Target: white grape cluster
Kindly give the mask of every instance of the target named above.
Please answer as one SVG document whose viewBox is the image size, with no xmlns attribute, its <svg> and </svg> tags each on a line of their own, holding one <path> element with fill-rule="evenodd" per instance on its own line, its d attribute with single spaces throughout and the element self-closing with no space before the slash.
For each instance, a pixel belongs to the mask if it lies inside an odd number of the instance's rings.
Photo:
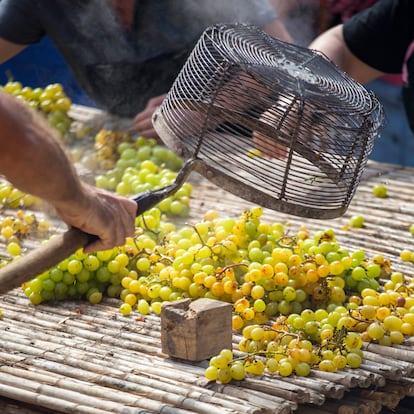
<svg viewBox="0 0 414 414">
<path fill-rule="evenodd" d="M 32 88 L 28 86 L 24 86 L 20 81 L 9 81 L 0 88 L 2 90 L 12 95 L 34 109 L 39 111 L 44 114 L 49 123 L 60 132 L 63 142 L 67 143 L 71 143 L 73 139 L 70 129 L 73 120 L 68 113 L 71 107 L 72 103 L 71 99 L 67 96 L 62 85 L 58 83 L 50 84 L 43 88 Z"/>
</svg>

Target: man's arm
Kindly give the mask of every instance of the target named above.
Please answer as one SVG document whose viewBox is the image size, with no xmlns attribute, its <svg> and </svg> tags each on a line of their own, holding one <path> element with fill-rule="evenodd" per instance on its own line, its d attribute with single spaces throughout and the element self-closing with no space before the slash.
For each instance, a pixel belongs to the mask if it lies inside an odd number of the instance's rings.
<svg viewBox="0 0 414 414">
<path fill-rule="evenodd" d="M 69 225 L 98 236 L 99 240 L 90 245 L 85 251 L 103 250 L 114 246 L 124 244 L 126 236 L 133 235 L 135 229 L 136 203 L 126 198 L 100 190 L 81 181 L 73 165 L 67 156 L 56 131 L 51 128 L 43 117 L 7 93 L 0 92 L 0 172 L 15 186 L 21 190 L 39 197 L 45 200 L 55 207 L 61 218 Z"/>
<path fill-rule="evenodd" d="M 384 73 L 369 66 L 355 56 L 347 47 L 343 35 L 343 25 L 338 25 L 328 30 L 317 37 L 309 46 L 309 48 L 320 51 L 354 79 L 363 84 L 367 83 L 383 75 Z"/>
<path fill-rule="evenodd" d="M 10 59 L 19 53 L 27 47 L 29 45 L 21 45 L 14 43 L 8 41 L 2 38 L 0 38 L 0 63 L 3 63 Z"/>
<path fill-rule="evenodd" d="M 75 198 L 79 188 L 79 182 L 73 166 L 67 157 L 64 149 L 61 145 L 56 131 L 52 130 L 44 119 L 8 94 L 0 93 L 0 173 L 4 174 L 10 182 L 23 191 L 33 194 L 52 202 Z"/>
</svg>

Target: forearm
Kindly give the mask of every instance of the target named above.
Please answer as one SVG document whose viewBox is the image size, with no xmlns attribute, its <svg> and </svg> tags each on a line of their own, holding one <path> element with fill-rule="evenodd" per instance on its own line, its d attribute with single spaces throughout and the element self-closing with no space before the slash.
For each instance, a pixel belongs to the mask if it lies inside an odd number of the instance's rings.
<svg viewBox="0 0 414 414">
<path fill-rule="evenodd" d="M 27 47 L 27 45 L 19 45 L 15 43 L 10 42 L 4 39 L 0 38 L 0 63 L 4 63 L 6 61 L 10 59 L 19 53 Z"/>
<path fill-rule="evenodd" d="M 21 190 L 39 197 L 48 201 L 52 204 L 62 204 L 69 200 L 77 198 L 81 188 L 81 184 L 72 164 L 68 158 L 57 134 L 41 116 L 10 95 L 2 92 L 0 96 L 0 172 L 15 186 Z"/>
</svg>

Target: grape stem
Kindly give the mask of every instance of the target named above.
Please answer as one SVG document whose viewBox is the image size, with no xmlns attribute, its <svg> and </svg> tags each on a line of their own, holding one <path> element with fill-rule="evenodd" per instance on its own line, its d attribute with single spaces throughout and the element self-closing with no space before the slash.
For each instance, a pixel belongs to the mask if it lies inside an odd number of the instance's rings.
<svg viewBox="0 0 414 414">
<path fill-rule="evenodd" d="M 219 280 L 224 277 L 227 270 L 237 267 L 242 267 L 240 266 L 248 267 L 248 265 L 244 263 L 235 263 L 227 265 L 225 267 L 215 273 L 216 278 Z"/>
</svg>

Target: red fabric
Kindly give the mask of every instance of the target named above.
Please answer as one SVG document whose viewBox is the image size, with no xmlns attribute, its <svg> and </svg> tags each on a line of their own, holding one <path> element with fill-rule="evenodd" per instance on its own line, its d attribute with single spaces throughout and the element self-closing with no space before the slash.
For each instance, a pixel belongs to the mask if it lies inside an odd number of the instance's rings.
<svg viewBox="0 0 414 414">
<path fill-rule="evenodd" d="M 402 85 L 403 83 L 403 78 L 402 74 L 385 74 L 380 78 L 387 82 L 391 84 L 398 85 Z"/>
</svg>

